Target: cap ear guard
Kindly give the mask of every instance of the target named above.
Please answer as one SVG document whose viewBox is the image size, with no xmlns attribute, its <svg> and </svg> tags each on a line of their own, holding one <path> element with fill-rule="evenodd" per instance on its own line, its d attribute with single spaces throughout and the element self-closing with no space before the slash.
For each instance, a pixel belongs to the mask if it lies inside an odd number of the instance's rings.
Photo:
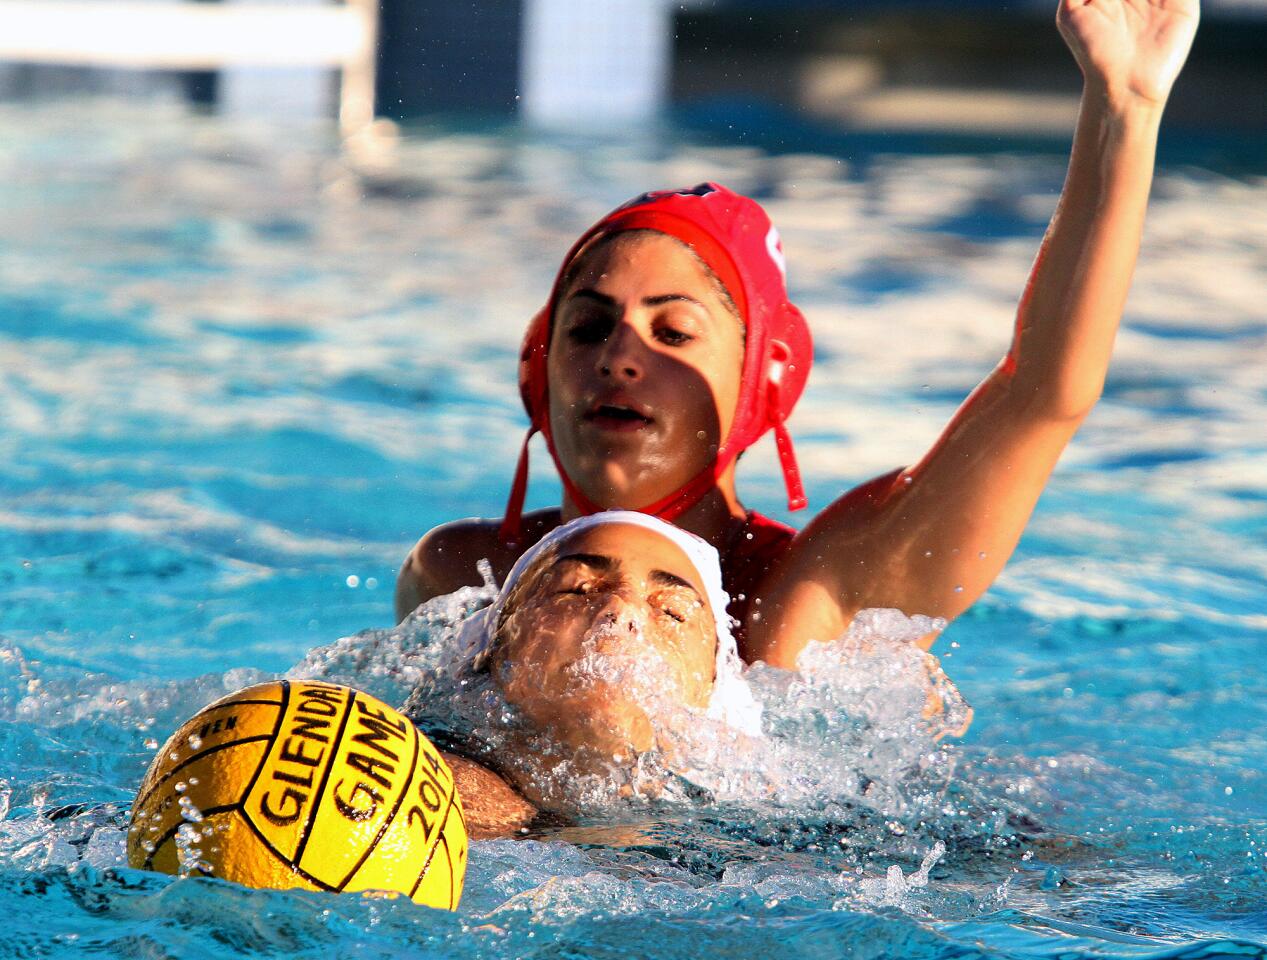
<svg viewBox="0 0 1267 960">
<path fill-rule="evenodd" d="M 523 441 L 502 523 L 499 530 L 499 538 L 505 545 L 518 545 L 522 540 L 522 512 L 526 497 L 530 458 L 530 442 L 535 433 L 548 429 L 548 403 L 547 358 L 550 310 L 548 306 L 536 314 L 530 324 L 521 347 L 518 368 L 519 387 L 521 399 L 530 419 L 530 427 Z"/>
<path fill-rule="evenodd" d="M 782 363 L 778 382 L 781 402 L 778 419 L 785 419 L 790 416 L 806 385 L 813 360 L 813 345 L 808 326 L 799 309 L 791 303 L 785 303 L 782 309 L 783 319 L 780 332 L 770 340 L 771 358 Z M 775 411 L 771 409 L 768 414 L 771 423 L 776 421 Z M 777 348 L 779 352 L 777 358 L 774 352 Z"/>
<path fill-rule="evenodd" d="M 519 390 L 522 402 L 532 424 L 540 430 L 541 420 L 546 414 L 547 391 L 546 364 L 548 345 L 550 309 L 539 310 L 530 324 L 521 346 L 518 369 Z"/>
<path fill-rule="evenodd" d="M 766 378 L 768 382 L 777 386 L 781 385 L 784 372 L 791 355 L 788 346 L 780 340 L 775 339 L 770 341 L 769 349 L 770 357 L 767 368 Z"/>
</svg>

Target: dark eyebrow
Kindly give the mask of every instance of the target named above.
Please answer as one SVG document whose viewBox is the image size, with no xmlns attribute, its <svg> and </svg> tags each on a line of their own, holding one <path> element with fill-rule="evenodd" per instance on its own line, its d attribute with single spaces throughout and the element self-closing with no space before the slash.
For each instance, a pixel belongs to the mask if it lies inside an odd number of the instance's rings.
<svg viewBox="0 0 1267 960">
<path fill-rule="evenodd" d="M 614 561 L 611 557 L 597 554 L 579 553 L 574 553 L 561 556 L 555 561 L 555 565 L 570 561 L 580 563 L 600 570 L 607 571 L 613 567 Z"/>
<path fill-rule="evenodd" d="M 704 308 L 704 305 L 697 299 L 681 293 L 670 293 L 644 298 L 642 302 L 646 306 L 656 306 L 671 302 L 686 302 Z"/>
<path fill-rule="evenodd" d="M 573 562 L 585 565 L 604 572 L 611 571 L 616 565 L 614 558 L 604 555 L 577 552 L 561 556 L 554 561 L 556 566 L 565 562 Z M 698 590 L 687 580 L 671 572 L 658 569 L 654 569 L 649 572 L 648 578 L 650 582 L 663 585 L 688 588 L 703 603 L 703 599 Z"/>
<path fill-rule="evenodd" d="M 672 302 L 686 302 L 707 309 L 699 300 L 682 293 L 668 293 L 644 298 L 641 303 L 646 306 L 657 306 Z M 615 299 L 590 288 L 582 288 L 569 295 L 568 299 L 584 298 L 609 307 L 617 305 Z"/>
<path fill-rule="evenodd" d="M 569 295 L 568 299 L 585 299 L 594 301 L 604 306 L 614 306 L 616 301 L 611 297 L 588 288 L 584 288 L 575 291 Z"/>
<path fill-rule="evenodd" d="M 698 591 L 689 581 L 677 575 L 667 571 L 657 569 L 653 569 L 649 575 L 650 581 L 664 585 L 685 587 L 695 594 L 698 599 L 703 600 Z"/>
</svg>

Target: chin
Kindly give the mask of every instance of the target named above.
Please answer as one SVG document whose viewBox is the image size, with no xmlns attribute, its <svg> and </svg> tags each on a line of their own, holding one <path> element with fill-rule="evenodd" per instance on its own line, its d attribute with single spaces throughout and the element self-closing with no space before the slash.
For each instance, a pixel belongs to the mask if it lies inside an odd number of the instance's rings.
<svg viewBox="0 0 1267 960">
<path fill-rule="evenodd" d="M 610 460 L 596 466 L 594 470 L 569 474 L 585 495 L 597 505 L 605 509 L 635 509 L 656 502 L 671 492 L 679 489 L 692 479 L 698 471 L 667 480 L 663 471 L 654 473 L 652 481 L 644 482 L 642 476 L 632 475 L 648 473 L 646 459 L 639 459 L 633 465 L 637 470 L 624 470 L 619 462 L 614 463 Z"/>
<path fill-rule="evenodd" d="M 605 757 L 628 759 L 634 754 L 646 752 L 654 746 L 655 739 L 649 718 L 640 708 L 613 708 L 607 705 L 596 706 L 586 698 L 568 702 L 567 709 L 571 719 L 555 732 L 558 739 L 575 748 L 590 750 Z"/>
</svg>

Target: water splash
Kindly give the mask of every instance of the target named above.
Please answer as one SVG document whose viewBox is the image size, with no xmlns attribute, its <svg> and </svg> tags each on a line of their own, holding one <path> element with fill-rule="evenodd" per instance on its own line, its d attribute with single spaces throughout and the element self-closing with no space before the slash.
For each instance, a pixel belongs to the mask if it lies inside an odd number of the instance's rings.
<svg viewBox="0 0 1267 960">
<path fill-rule="evenodd" d="M 935 660 L 911 642 L 941 628 L 940 622 L 889 611 L 865 611 L 840 641 L 807 647 L 797 673 L 758 666 L 747 676 L 768 720 L 763 736 L 752 737 L 685 705 L 665 686 L 663 663 L 640 646 L 614 642 L 596 629 L 585 654 L 570 667 L 579 691 L 610 687 L 636 698 L 654 731 L 655 746 L 619 764 L 584 764 L 532 732 L 487 672 L 472 671 L 461 630 L 471 611 L 490 599 L 492 587 L 488 585 L 429 602 L 395 630 L 363 632 L 314 651 L 287 675 L 345 681 L 398 704 L 432 737 L 486 760 L 513 750 L 535 758 L 521 774 L 534 777 L 542 792 L 575 813 L 592 816 L 650 796 L 658 802 L 698 804 L 701 800 L 774 814 L 851 803 L 889 817 L 937 819 L 954 765 L 953 753 L 939 740 L 965 726 L 972 712 Z"/>
<path fill-rule="evenodd" d="M 929 875 L 932 868 L 945 854 L 945 844 L 939 839 L 923 858 L 918 869 L 910 874 L 904 874 L 900 866 L 896 864 L 890 865 L 883 879 L 863 879 L 859 884 L 859 891 L 864 899 L 875 906 L 893 906 L 910 913 L 913 905 L 912 893 L 929 887 Z"/>
</svg>

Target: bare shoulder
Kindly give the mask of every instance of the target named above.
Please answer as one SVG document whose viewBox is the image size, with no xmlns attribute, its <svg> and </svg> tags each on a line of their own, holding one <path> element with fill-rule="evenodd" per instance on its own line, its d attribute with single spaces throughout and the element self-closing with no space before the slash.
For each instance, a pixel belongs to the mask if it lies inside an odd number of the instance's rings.
<svg viewBox="0 0 1267 960">
<path fill-rule="evenodd" d="M 820 512 L 796 535 L 783 560 L 766 579 L 765 592 L 786 590 L 791 581 L 812 580 L 829 584 L 835 589 L 846 593 L 863 592 L 867 584 L 882 575 L 881 571 L 868 569 L 875 561 L 875 544 L 883 540 L 888 518 L 899 508 L 905 492 L 902 468 L 897 468 L 854 487 Z"/>
<path fill-rule="evenodd" d="M 434 597 L 450 593 L 465 586 L 478 586 L 483 583 L 478 567 L 480 560 L 488 560 L 497 579 L 503 579 L 524 547 L 538 539 L 560 522 L 557 509 L 531 513 L 525 517 L 524 528 L 531 538 L 523 547 L 511 548 L 500 540 L 500 519 L 469 518 L 442 524 L 428 531 L 414 546 L 404 560 L 397 579 L 395 605 L 397 621 L 403 619 L 420 604 Z"/>
<path fill-rule="evenodd" d="M 841 635 L 858 610 L 873 605 L 878 586 L 896 576 L 900 552 L 878 549 L 886 540 L 887 519 L 899 508 L 904 493 L 901 467 L 858 485 L 825 508 L 795 537 L 787 552 L 764 578 L 757 593 L 761 597 L 760 614 L 746 625 L 743 655 L 748 662 L 763 660 L 775 666 L 792 667 L 801 649 L 811 640 L 829 641 Z"/>
<path fill-rule="evenodd" d="M 468 759 L 444 752 L 443 757 L 453 774 L 456 788 L 461 801 L 468 835 L 471 839 L 489 839 L 508 836 L 530 823 L 537 813 L 537 809 L 494 772 Z"/>
</svg>

